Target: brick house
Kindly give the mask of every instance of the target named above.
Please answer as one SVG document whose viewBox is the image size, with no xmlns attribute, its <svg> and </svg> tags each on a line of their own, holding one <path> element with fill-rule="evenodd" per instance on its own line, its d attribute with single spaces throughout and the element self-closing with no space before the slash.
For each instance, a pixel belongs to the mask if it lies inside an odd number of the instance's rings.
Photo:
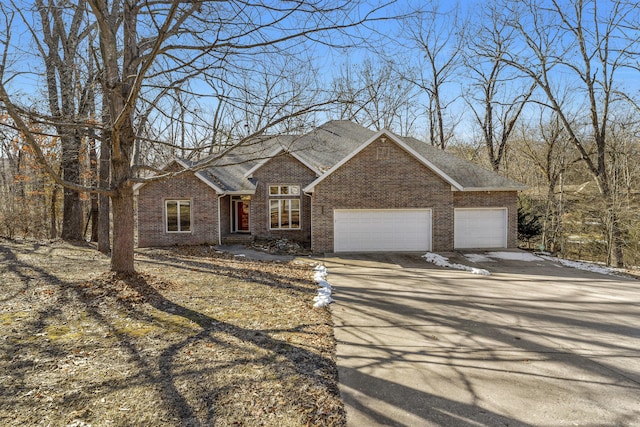
<svg viewBox="0 0 640 427">
<path fill-rule="evenodd" d="M 375 132 L 348 121 L 331 121 L 304 135 L 298 136 L 285 135 L 259 141 L 236 149 L 208 164 L 176 160 L 167 166 L 167 171 L 183 172 L 166 180 L 152 181 L 137 188 L 138 224 L 138 246 L 197 245 L 282 237 L 305 243 L 315 252 L 406 251 L 447 251 L 466 248 L 515 248 L 517 241 L 517 191 L 524 189 L 522 185 L 412 138 L 400 137 L 386 130 Z"/>
</svg>

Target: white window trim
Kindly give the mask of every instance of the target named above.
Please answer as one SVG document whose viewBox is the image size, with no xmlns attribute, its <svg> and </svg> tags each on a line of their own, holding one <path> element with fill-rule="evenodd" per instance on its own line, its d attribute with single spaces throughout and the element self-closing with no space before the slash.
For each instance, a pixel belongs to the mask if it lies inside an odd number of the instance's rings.
<svg viewBox="0 0 640 427">
<path fill-rule="evenodd" d="M 193 215 L 192 211 L 193 205 L 192 200 L 188 199 L 166 199 L 164 205 L 164 216 L 165 232 L 168 234 L 188 234 L 192 233 L 193 227 Z M 177 203 L 178 226 L 179 230 L 173 231 L 169 230 L 168 217 L 168 203 Z M 185 203 L 185 202 L 189 204 L 189 231 L 184 231 L 180 230 L 181 225 L 180 218 L 180 203 Z"/>
<path fill-rule="evenodd" d="M 281 185 L 269 185 L 267 190 L 269 197 L 277 197 L 281 196 L 292 197 L 300 197 L 301 187 L 300 185 Z M 277 188 L 277 193 L 273 194 L 271 193 L 271 189 L 275 187 Z M 282 193 L 282 188 L 287 187 L 289 192 L 287 193 Z M 291 189 L 295 188 L 296 193 L 291 193 Z"/>
<path fill-rule="evenodd" d="M 269 227 L 270 230 L 302 230 L 302 202 L 300 198 L 283 198 L 273 198 L 269 200 L 269 213 L 268 217 Z M 282 226 L 282 215 L 281 202 L 284 201 L 290 202 L 288 204 L 289 222 L 291 225 L 291 214 L 292 210 L 291 205 L 291 201 L 298 201 L 298 227 L 278 227 L 276 228 L 272 227 L 271 218 L 271 211 L 272 209 L 271 204 L 272 200 L 278 202 L 278 224 Z"/>
</svg>

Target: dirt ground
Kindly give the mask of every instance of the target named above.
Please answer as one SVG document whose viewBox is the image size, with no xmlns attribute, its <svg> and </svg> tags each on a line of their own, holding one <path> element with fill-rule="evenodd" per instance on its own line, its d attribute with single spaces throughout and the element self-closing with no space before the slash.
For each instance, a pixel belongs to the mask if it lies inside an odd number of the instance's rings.
<svg viewBox="0 0 640 427">
<path fill-rule="evenodd" d="M 137 274 L 120 277 L 108 272 L 109 259 L 86 245 L 0 240 L 0 426 L 73 426 L 305 426 L 309 425 L 340 426 L 345 424 L 344 407 L 338 395 L 335 343 L 330 315 L 326 309 L 311 309 L 316 288 L 308 262 L 257 262 L 227 255 L 206 247 L 139 251 L 136 255 Z"/>
</svg>

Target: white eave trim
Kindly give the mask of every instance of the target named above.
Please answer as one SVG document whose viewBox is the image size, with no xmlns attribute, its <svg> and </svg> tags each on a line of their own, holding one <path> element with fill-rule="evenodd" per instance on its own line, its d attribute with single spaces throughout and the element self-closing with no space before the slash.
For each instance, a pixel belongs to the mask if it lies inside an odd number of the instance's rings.
<svg viewBox="0 0 640 427">
<path fill-rule="evenodd" d="M 253 190 L 246 190 L 228 191 L 224 194 L 226 195 L 254 195 L 255 193 L 255 189 Z"/>
<path fill-rule="evenodd" d="M 384 129 L 378 132 L 356 149 L 302 190 L 307 193 L 312 193 L 316 185 L 322 181 L 372 143 L 383 135 L 390 139 L 428 168 L 430 169 L 457 190 L 464 191 L 464 188 L 460 184 L 418 153 L 395 135 Z"/>
<path fill-rule="evenodd" d="M 460 191 L 471 192 L 497 192 L 518 191 L 523 191 L 527 189 L 527 187 L 521 187 L 465 187 Z"/>
<path fill-rule="evenodd" d="M 253 173 L 259 169 L 263 166 L 269 161 L 278 155 L 284 152 L 291 155 L 293 157 L 316 174 L 319 176 L 323 173 L 320 171 L 301 157 L 300 155 L 294 152 L 290 152 L 286 151 L 283 147 L 280 147 L 271 154 L 262 160 L 244 174 L 244 178 L 248 179 L 252 177 Z"/>
</svg>

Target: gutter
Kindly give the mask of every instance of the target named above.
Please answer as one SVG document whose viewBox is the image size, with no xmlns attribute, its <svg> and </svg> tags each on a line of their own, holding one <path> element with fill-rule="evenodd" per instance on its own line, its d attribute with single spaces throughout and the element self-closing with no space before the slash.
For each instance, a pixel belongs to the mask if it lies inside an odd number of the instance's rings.
<svg viewBox="0 0 640 427">
<path fill-rule="evenodd" d="M 464 192 L 495 192 L 516 191 L 523 191 L 529 188 L 525 186 L 520 187 L 463 187 L 462 190 Z"/>
</svg>

